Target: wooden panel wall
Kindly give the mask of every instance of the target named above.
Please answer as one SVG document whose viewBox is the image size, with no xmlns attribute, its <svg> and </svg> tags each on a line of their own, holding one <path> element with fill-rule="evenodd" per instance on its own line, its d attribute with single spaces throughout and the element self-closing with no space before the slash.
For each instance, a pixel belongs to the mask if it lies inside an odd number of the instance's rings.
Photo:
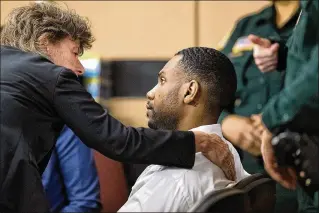
<svg viewBox="0 0 319 213">
<path fill-rule="evenodd" d="M 256 11 L 269 4 L 270 1 L 201 1 L 199 5 L 199 24 L 199 40 L 200 46 L 209 46 L 216 47 L 219 41 L 223 38 L 225 34 L 232 30 L 235 23 L 239 18 L 248 14 Z"/>
<path fill-rule="evenodd" d="M 65 1 L 58 3 L 66 5 L 70 8 L 75 10 L 80 14 L 89 18 L 96 40 L 92 50 L 106 59 L 169 59 L 177 50 L 195 45 L 195 33 L 198 33 L 199 45 L 216 47 L 217 43 L 233 26 L 235 21 L 243 15 L 259 9 L 269 3 L 269 1 L 202 1 L 198 2 L 198 9 L 199 19 L 198 26 L 199 32 L 195 32 L 195 1 Z M 12 8 L 29 3 L 31 1 L 1 1 L 1 24 L 8 13 Z"/>
</svg>

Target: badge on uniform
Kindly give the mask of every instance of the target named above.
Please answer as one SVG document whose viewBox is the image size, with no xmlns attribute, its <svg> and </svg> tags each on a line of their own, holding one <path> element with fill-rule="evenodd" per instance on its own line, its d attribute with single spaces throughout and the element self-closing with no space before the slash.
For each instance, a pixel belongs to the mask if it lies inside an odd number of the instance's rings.
<svg viewBox="0 0 319 213">
<path fill-rule="evenodd" d="M 253 49 L 253 44 L 248 38 L 248 36 L 243 36 L 245 37 L 240 37 L 235 43 L 232 49 L 232 53 L 233 55 L 237 55 L 243 52 L 244 51 L 252 51 Z"/>
</svg>

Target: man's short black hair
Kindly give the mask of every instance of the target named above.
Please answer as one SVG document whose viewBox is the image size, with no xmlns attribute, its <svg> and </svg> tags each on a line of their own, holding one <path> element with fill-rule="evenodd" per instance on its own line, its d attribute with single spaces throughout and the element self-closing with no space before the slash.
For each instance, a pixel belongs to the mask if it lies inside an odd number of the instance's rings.
<svg viewBox="0 0 319 213">
<path fill-rule="evenodd" d="M 222 53 L 212 48 L 202 47 L 192 47 L 181 50 L 174 55 L 182 55 L 182 59 L 180 60 L 179 65 L 186 73 L 189 77 L 194 79 L 198 79 L 199 83 L 202 84 L 204 83 L 208 89 L 208 105 L 209 109 L 207 110 L 212 110 L 218 107 L 222 110 L 234 100 L 234 98 L 237 86 L 237 80 L 235 70 L 233 65 L 231 61 Z"/>
</svg>

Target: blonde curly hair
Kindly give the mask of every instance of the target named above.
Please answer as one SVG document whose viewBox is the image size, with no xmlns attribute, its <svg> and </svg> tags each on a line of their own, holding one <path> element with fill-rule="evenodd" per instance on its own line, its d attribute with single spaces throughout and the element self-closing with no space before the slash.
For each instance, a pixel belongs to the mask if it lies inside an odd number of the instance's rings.
<svg viewBox="0 0 319 213">
<path fill-rule="evenodd" d="M 13 9 L 7 17 L 5 22 L 1 30 L 1 45 L 11 46 L 27 52 L 32 52 L 42 54 L 44 54 L 41 48 L 40 39 L 41 37 L 45 36 L 48 42 L 55 43 L 69 36 L 73 40 L 79 42 L 80 48 L 80 54 L 82 54 L 85 49 L 90 49 L 95 39 L 92 34 L 90 25 L 88 20 L 80 16 L 73 11 L 68 9 L 62 9 L 57 3 L 51 2 L 43 2 L 41 3 L 32 3 L 29 5 L 20 7 Z"/>
</svg>

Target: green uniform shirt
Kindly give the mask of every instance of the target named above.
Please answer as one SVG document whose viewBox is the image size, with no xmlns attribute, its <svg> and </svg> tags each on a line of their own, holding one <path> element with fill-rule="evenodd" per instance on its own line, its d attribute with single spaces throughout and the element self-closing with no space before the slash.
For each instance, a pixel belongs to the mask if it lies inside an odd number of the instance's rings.
<svg viewBox="0 0 319 213">
<path fill-rule="evenodd" d="M 279 59 L 279 63 L 284 63 L 286 59 L 286 72 L 285 83 L 284 89 L 270 100 L 264 108 L 262 112 L 262 118 L 264 123 L 268 129 L 272 129 L 276 127 L 287 123 L 293 120 L 296 116 L 305 117 L 309 120 L 319 118 L 318 78 L 318 35 L 319 21 L 318 0 L 309 0 L 305 1 L 301 1 L 301 5 L 302 11 L 298 22 L 291 37 L 290 38 L 287 43 L 288 51 L 287 58 L 285 59 Z M 318 128 L 319 125 L 314 126 L 312 122 L 304 122 L 303 124 L 299 124 L 300 128 L 304 128 L 305 130 L 313 128 Z"/>
<path fill-rule="evenodd" d="M 280 30 L 276 26 L 276 11 L 274 6 L 270 6 L 257 13 L 245 17 L 238 21 L 235 28 L 229 38 L 226 44 L 221 51 L 230 58 L 235 68 L 237 76 L 237 83 L 236 100 L 227 108 L 229 109 L 223 111 L 219 119 L 219 123 L 229 114 L 237 114 L 243 116 L 251 116 L 249 115 L 260 113 L 263 108 L 271 97 L 276 94 L 282 89 L 284 80 L 284 72 L 278 72 L 262 73 L 255 64 L 253 56 L 253 44 L 248 39 L 248 34 L 254 34 L 263 37 L 270 37 L 277 40 L 286 39 L 291 35 L 298 18 L 299 10 Z"/>
</svg>

